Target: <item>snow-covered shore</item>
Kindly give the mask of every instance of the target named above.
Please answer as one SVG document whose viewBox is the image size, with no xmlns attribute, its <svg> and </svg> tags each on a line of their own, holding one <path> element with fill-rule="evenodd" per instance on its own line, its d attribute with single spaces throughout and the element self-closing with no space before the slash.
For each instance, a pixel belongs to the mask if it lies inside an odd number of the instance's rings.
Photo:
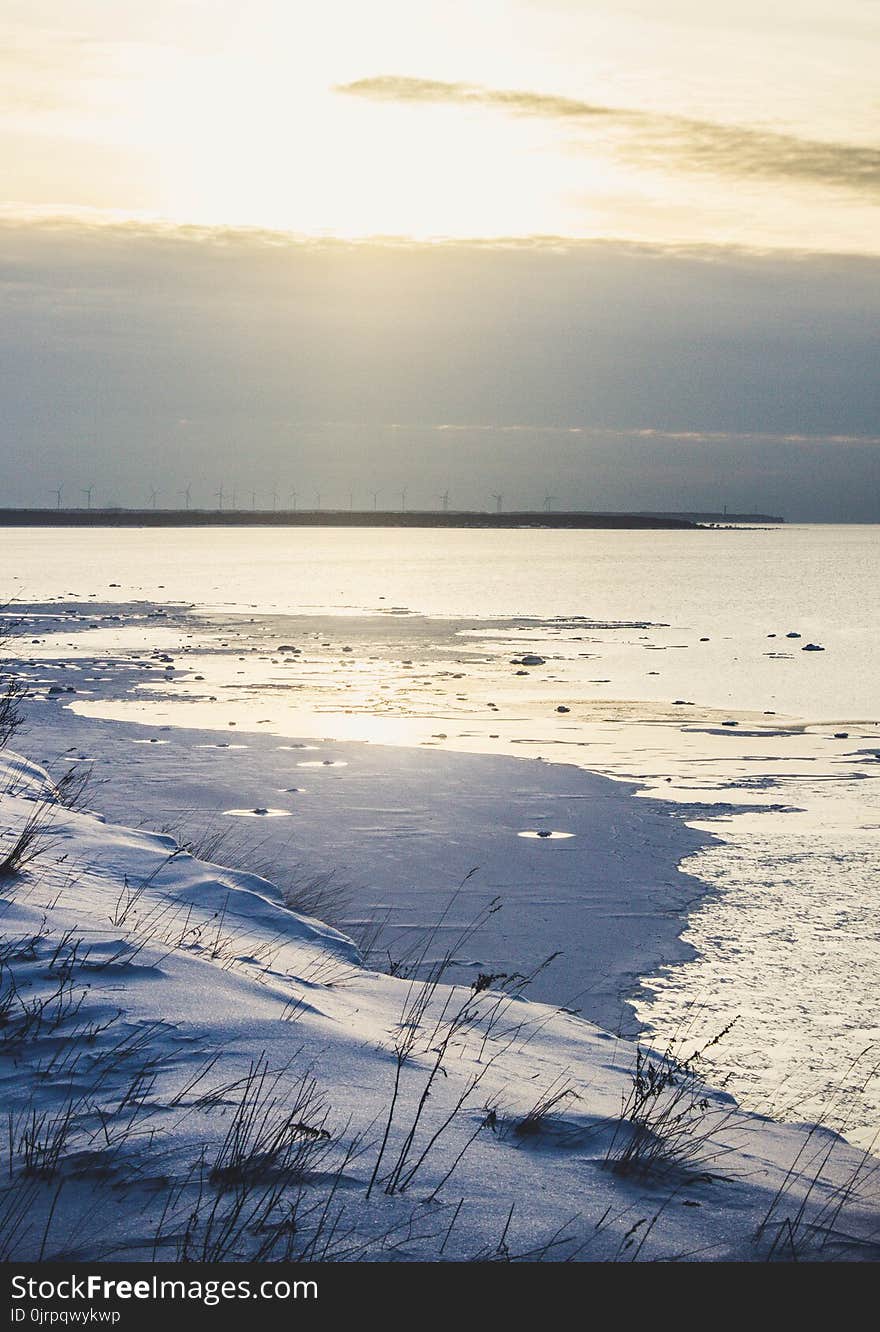
<svg viewBox="0 0 880 1332">
<path fill-rule="evenodd" d="M 412 959 L 421 980 L 371 970 L 344 934 L 286 908 L 281 893 L 263 878 L 199 861 L 166 836 L 111 825 L 92 813 L 70 808 L 44 771 L 7 751 L 0 758 L 0 856 L 9 854 L 29 820 L 37 826 L 32 859 L 9 864 L 0 882 L 2 953 L 0 1072 L 9 1127 L 2 1152 L 1 1257 L 425 1259 L 725 1259 L 877 1257 L 877 1164 L 823 1129 L 783 1125 L 738 1111 L 730 1098 L 704 1088 L 683 1041 L 675 1070 L 654 1057 L 637 1067 L 637 1049 L 569 1011 L 532 1001 L 519 979 L 475 973 L 456 985 L 443 960 L 470 956 L 468 934 L 431 933 Z"/>
</svg>

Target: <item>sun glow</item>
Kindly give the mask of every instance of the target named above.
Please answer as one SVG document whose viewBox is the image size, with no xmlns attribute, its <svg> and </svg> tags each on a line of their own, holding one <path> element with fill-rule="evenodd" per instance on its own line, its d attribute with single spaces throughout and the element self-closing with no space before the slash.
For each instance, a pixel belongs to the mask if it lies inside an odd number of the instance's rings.
<svg viewBox="0 0 880 1332">
<path fill-rule="evenodd" d="M 246 12 L 222 0 L 208 7 L 170 4 L 156 13 L 134 0 L 116 6 L 111 20 L 83 5 L 74 24 L 68 8 L 47 2 L 41 21 L 7 20 L 0 60 L 4 129 L 0 144 L 8 207 L 105 210 L 205 225 L 243 225 L 331 236 L 471 237 L 544 235 L 875 250 L 877 227 L 869 194 L 792 177 L 739 179 L 684 160 L 677 144 L 650 151 L 652 122 L 699 123 L 800 136 L 810 143 L 843 140 L 871 151 L 873 86 L 856 10 L 832 37 L 808 5 L 784 69 L 748 5 L 725 28 L 721 58 L 718 22 L 684 0 L 673 0 L 659 26 L 649 6 L 544 7 L 508 0 L 418 5 L 382 0 L 372 7 L 332 0 L 319 9 L 263 0 Z M 339 89 L 388 74 L 441 87 L 501 90 L 494 100 L 362 98 Z M 593 118 L 529 112 L 528 100 L 558 97 L 610 110 Z M 846 88 L 836 75 L 846 64 Z"/>
</svg>

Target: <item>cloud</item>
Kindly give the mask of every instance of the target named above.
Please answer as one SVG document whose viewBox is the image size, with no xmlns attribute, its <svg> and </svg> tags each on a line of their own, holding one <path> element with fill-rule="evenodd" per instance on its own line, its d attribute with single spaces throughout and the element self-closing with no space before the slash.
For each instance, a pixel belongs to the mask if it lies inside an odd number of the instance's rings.
<svg viewBox="0 0 880 1332">
<path fill-rule="evenodd" d="M 880 192 L 880 149 L 856 144 L 826 141 L 688 117 L 597 104 L 563 96 L 532 91 L 495 89 L 477 84 L 384 75 L 337 85 L 336 92 L 375 101 L 485 107 L 519 117 L 547 119 L 614 137 L 617 150 L 646 164 L 731 176 L 807 182 L 872 194 Z"/>
<path fill-rule="evenodd" d="M 671 441 L 687 444 L 773 444 L 880 447 L 880 436 L 868 434 L 815 434 L 756 431 L 670 430 L 657 427 L 622 428 L 596 424 L 549 425 L 538 423 L 501 423 L 497 422 L 420 424 L 393 422 L 383 424 L 384 429 L 398 431 L 420 430 L 433 433 L 513 435 L 524 434 L 531 436 L 582 436 L 606 439 Z M 330 421 L 321 423 L 322 427 L 332 428 L 345 423 Z"/>
<path fill-rule="evenodd" d="M 154 484 L 167 496 L 192 482 L 194 499 L 207 500 L 219 488 L 320 490 L 328 505 L 408 487 L 412 504 L 432 505 L 448 486 L 459 503 L 481 507 L 502 488 L 510 505 L 535 506 L 549 492 L 598 508 L 760 508 L 792 517 L 880 519 L 880 459 L 875 339 L 880 259 L 700 249 L 692 252 L 601 242 L 431 245 L 304 240 L 269 232 L 9 217 L 0 227 L 0 363 L 4 368 L 4 409 L 0 432 L 6 503 L 52 503 L 51 487 L 63 484 L 70 494 L 95 480 L 101 497 L 145 503 Z"/>
<path fill-rule="evenodd" d="M 416 102 L 446 102 L 487 106 L 517 114 L 556 118 L 612 117 L 621 113 L 610 108 L 560 96 L 513 90 L 493 90 L 480 85 L 413 78 L 402 76 L 378 76 L 336 86 L 337 92 L 378 100 Z"/>
</svg>

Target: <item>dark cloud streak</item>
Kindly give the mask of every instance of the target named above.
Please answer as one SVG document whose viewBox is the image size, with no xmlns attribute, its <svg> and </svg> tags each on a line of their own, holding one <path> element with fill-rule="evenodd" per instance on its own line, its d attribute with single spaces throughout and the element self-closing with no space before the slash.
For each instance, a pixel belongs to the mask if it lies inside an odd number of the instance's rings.
<svg viewBox="0 0 880 1332">
<path fill-rule="evenodd" d="M 557 95 L 524 90 L 493 89 L 482 85 L 385 75 L 337 85 L 336 92 L 375 101 L 483 107 L 521 117 L 546 119 L 603 133 L 621 153 L 650 166 L 671 165 L 681 170 L 705 172 L 727 176 L 808 182 L 872 194 L 880 193 L 880 149 L 848 143 L 830 142 L 771 131 L 643 110 L 606 106 Z"/>
</svg>

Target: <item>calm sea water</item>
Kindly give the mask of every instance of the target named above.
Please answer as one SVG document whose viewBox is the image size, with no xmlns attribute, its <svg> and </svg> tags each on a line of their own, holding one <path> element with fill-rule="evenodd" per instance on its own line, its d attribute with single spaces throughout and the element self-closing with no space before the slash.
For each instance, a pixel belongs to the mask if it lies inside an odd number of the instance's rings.
<svg viewBox="0 0 880 1332">
<path fill-rule="evenodd" d="M 763 709 L 771 695 L 781 708 L 809 715 L 880 711 L 875 656 L 880 620 L 876 583 L 880 562 L 880 526 L 811 526 L 772 529 L 686 532 L 446 531 L 295 529 L 1 530 L 0 535 L 0 593 L 29 600 L 93 595 L 102 600 L 173 599 L 220 609 L 346 613 L 404 608 L 430 617 L 582 617 L 602 621 L 647 621 L 703 631 L 716 642 L 794 630 L 834 648 L 804 671 L 778 672 L 766 657 L 732 660 L 707 652 L 697 669 L 704 701 Z"/>
<path fill-rule="evenodd" d="M 27 601 L 191 602 L 203 618 L 204 657 L 190 660 L 209 684 L 160 700 L 166 721 L 221 725 L 203 700 L 207 688 L 223 697 L 223 715 L 246 725 L 264 712 L 270 689 L 277 717 L 280 675 L 263 656 L 241 657 L 249 637 L 259 644 L 269 617 L 281 617 L 310 635 L 309 665 L 279 725 L 292 737 L 312 734 L 541 756 L 643 781 L 648 794 L 712 806 L 714 817 L 694 816 L 721 839 L 684 866 L 719 890 L 690 916 L 686 935 L 698 951 L 697 960 L 645 979 L 648 993 L 636 1010 L 659 1042 L 687 1030 L 698 1043 L 737 1017 L 738 1023 L 713 1056 L 745 1103 L 806 1119 L 832 1106 L 830 1120 L 867 1144 L 880 1124 L 880 1091 L 868 1075 L 880 1049 L 877 1013 L 880 798 L 878 527 L 792 526 L 775 529 L 682 532 L 430 531 L 320 529 L 0 531 L 1 594 Z M 139 626 L 91 631 L 90 646 L 100 652 L 161 640 L 161 630 Z M 137 700 L 76 705 L 103 715 L 148 715 L 160 702 L 145 689 Z M 321 648 L 327 616 L 344 617 L 353 657 Z M 525 652 L 544 656 L 544 666 L 517 677 L 510 659 Z M 218 650 L 234 625 L 235 652 Z"/>
</svg>

